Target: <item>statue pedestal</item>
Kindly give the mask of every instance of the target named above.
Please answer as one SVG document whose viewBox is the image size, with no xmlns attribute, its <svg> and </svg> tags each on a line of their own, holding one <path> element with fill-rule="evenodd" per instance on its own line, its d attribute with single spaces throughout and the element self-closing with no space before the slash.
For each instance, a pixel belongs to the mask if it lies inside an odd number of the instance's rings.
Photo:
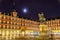
<svg viewBox="0 0 60 40">
<path fill-rule="evenodd" d="M 43 38 L 43 40 L 48 38 L 48 26 L 44 24 L 40 24 L 39 28 L 40 26 L 40 36 L 42 40 Z"/>
</svg>

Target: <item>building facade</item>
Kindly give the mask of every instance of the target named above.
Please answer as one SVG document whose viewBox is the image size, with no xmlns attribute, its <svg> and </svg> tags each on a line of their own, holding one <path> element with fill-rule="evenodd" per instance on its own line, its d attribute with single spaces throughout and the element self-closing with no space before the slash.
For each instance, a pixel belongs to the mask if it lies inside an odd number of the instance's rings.
<svg viewBox="0 0 60 40">
<path fill-rule="evenodd" d="M 33 37 L 37 35 L 40 35 L 40 32 L 41 28 L 39 28 L 40 23 L 35 21 L 30 20 L 22 18 L 18 18 L 17 14 L 19 14 L 15 11 L 14 11 L 9 14 L 11 14 L 10 17 L 8 13 L 8 15 L 5 15 L 5 12 L 3 15 L 0 11 L 0 37 L 2 37 L 2 40 L 4 38 L 8 39 L 7 38 L 13 39 L 11 38 L 19 38 L 24 36 L 29 37 L 27 36 L 32 37 Z M 50 33 L 53 34 L 53 35 L 55 39 L 59 37 L 60 37 L 60 36 L 57 35 L 60 35 L 60 19 L 54 19 L 56 20 L 52 20 L 43 22 L 46 26 L 47 25 L 50 30 Z M 46 29 L 45 28 L 45 30 L 46 30 Z M 56 36 L 58 37 L 55 37 Z"/>
<path fill-rule="evenodd" d="M 34 21 L 26 19 L 20 18 L 17 17 L 17 13 L 18 12 L 14 11 L 12 13 L 11 11 L 11 16 L 8 15 L 10 14 L 6 15 L 5 16 L 5 12 L 3 15 L 0 11 L 0 37 L 2 37 L 2 39 L 4 38 L 8 39 L 7 38 L 13 39 L 11 38 L 18 38 L 23 36 L 32 35 L 35 33 L 35 34 L 38 33 L 39 33 L 39 29 L 38 25 L 39 27 L 39 22 Z"/>
<path fill-rule="evenodd" d="M 56 19 L 54 20 L 46 21 L 45 24 L 48 25 L 49 29 L 50 27 L 51 33 L 53 36 L 52 35 L 53 40 L 60 40 L 60 19 Z"/>
</svg>

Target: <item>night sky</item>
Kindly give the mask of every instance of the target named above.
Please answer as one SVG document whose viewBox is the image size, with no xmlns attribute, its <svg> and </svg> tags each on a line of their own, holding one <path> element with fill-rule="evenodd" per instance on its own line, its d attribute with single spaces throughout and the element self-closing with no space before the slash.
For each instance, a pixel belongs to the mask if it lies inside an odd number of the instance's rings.
<svg viewBox="0 0 60 40">
<path fill-rule="evenodd" d="M 38 20 L 38 13 L 44 12 L 42 13 L 44 13 L 46 18 L 53 18 L 60 17 L 60 0 L 0 0 L 0 11 L 3 12 L 9 13 L 9 12 L 13 11 L 13 6 L 14 8 L 13 2 L 15 2 L 15 8 L 18 13 L 19 16 L 27 18 L 34 20 Z M 22 9 L 23 9 L 26 8 L 27 10 L 27 12 L 25 14 Z"/>
</svg>

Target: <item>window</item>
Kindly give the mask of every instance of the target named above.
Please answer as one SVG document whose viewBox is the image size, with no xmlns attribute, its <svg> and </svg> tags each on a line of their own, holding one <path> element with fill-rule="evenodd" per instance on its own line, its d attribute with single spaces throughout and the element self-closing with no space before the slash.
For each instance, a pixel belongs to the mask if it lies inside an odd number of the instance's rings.
<svg viewBox="0 0 60 40">
<path fill-rule="evenodd" d="M 15 29 L 16 29 L 15 25 L 14 28 Z"/>
<path fill-rule="evenodd" d="M 9 20 L 11 19 L 7 16 L 6 19 Z"/>
<path fill-rule="evenodd" d="M 30 24 L 26 24 L 24 25 L 28 27 L 29 25 Z"/>
<path fill-rule="evenodd" d="M 3 21 L 0 22 L 3 23 Z"/>
<path fill-rule="evenodd" d="M 2 19 L 4 19 L 4 16 L 2 16 Z"/>
<path fill-rule="evenodd" d="M 1 25 L 1 29 L 3 29 L 3 25 Z"/>
<path fill-rule="evenodd" d="M 17 19 L 13 20 L 16 22 L 17 22 Z"/>
<path fill-rule="evenodd" d="M 19 24 L 18 22 L 17 25 Z"/>
<path fill-rule="evenodd" d="M 14 24 L 17 25 L 17 23 Z"/>
<path fill-rule="evenodd" d="M 11 20 L 11 18 L 8 19 Z"/>
<path fill-rule="evenodd" d="M 23 22 L 22 25 L 23 26 L 24 26 Z"/>
<path fill-rule="evenodd" d="M 12 21 L 11 24 L 13 24 Z"/>
<path fill-rule="evenodd" d="M 4 30 L 5 29 L 5 25 L 3 25 Z"/>
<path fill-rule="evenodd" d="M 17 22 L 20 22 L 20 19 L 18 19 Z"/>
<path fill-rule="evenodd" d="M 6 16 L 4 16 L 4 21 L 6 18 Z"/>
<path fill-rule="evenodd" d="M 12 21 L 12 16 L 11 19 Z"/>
<path fill-rule="evenodd" d="M 2 19 L 2 16 L 0 14 L 0 19 Z"/>
<path fill-rule="evenodd" d="M 16 18 L 13 19 L 16 20 Z"/>
<path fill-rule="evenodd" d="M 25 22 L 24 25 L 25 27 Z"/>
<path fill-rule="evenodd" d="M 15 25 L 15 21 L 13 24 Z"/>
<path fill-rule="evenodd" d="M 1 29 L 1 24 L 0 27 Z"/>
<path fill-rule="evenodd" d="M 12 25 L 12 29 L 14 29 L 14 25 Z"/>
<path fill-rule="evenodd" d="M 7 24 L 7 22 L 4 23 Z"/>
<path fill-rule="evenodd" d="M 5 24 L 5 21 L 2 22 Z"/>
<path fill-rule="evenodd" d="M 0 23 L 1 25 L 1 21 L 0 19 Z"/>
<path fill-rule="evenodd" d="M 9 30 L 11 28 L 9 24 Z"/>
<path fill-rule="evenodd" d="M 7 24 L 9 24 L 9 21 L 7 21 Z"/>
<path fill-rule="evenodd" d="M 5 29 L 7 29 L 7 25 L 5 25 Z"/>
<path fill-rule="evenodd" d="M 9 23 L 10 24 L 11 24 L 10 20 Z"/>
<path fill-rule="evenodd" d="M 7 30 L 9 27 L 9 25 L 7 25 Z"/>
<path fill-rule="evenodd" d="M 12 25 L 10 28 L 12 29 Z"/>
<path fill-rule="evenodd" d="M 19 29 L 19 26 L 17 26 L 17 29 Z"/>
<path fill-rule="evenodd" d="M 18 25 L 19 26 L 21 26 L 20 22 Z"/>
</svg>

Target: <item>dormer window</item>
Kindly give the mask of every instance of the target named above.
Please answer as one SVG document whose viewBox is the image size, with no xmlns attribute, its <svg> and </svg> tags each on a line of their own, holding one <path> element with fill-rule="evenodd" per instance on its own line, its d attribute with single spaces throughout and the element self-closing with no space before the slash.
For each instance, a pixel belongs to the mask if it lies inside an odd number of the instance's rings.
<svg viewBox="0 0 60 40">
<path fill-rule="evenodd" d="M 17 17 L 17 13 L 15 9 L 13 12 L 10 13 L 12 13 L 11 16 L 16 17 Z"/>
</svg>

